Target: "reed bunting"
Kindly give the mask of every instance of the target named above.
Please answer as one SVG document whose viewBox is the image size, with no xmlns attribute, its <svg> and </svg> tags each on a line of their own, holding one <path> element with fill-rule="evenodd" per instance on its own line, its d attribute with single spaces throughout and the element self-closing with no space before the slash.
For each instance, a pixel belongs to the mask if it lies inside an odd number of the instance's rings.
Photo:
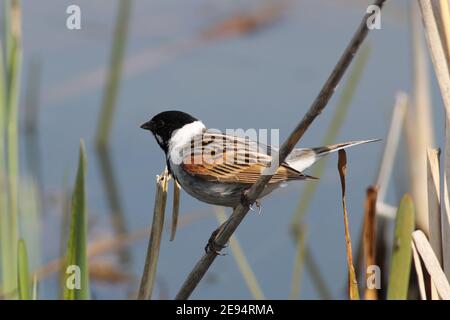
<svg viewBox="0 0 450 320">
<path fill-rule="evenodd" d="M 274 174 L 260 196 L 262 198 L 289 181 L 300 180 L 317 179 L 301 173 L 327 154 L 349 147 L 371 142 L 377 140 L 369 140 L 355 141 L 314 148 L 298 148 L 293 150 L 282 164 L 277 164 L 278 149 L 269 145 L 235 135 L 224 134 L 215 130 L 208 129 L 201 121 L 184 112 L 178 111 L 165 111 L 156 115 L 150 120 L 142 125 L 141 128 L 151 131 L 165 154 L 168 169 L 171 175 L 187 193 L 199 200 L 210 204 L 234 208 L 245 199 L 245 193 L 257 180 L 261 174 Z"/>
</svg>

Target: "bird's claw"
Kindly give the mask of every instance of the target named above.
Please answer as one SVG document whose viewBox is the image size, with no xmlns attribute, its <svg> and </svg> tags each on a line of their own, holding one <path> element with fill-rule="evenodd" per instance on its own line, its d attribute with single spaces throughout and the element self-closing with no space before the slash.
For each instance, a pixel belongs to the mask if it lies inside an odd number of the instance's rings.
<svg viewBox="0 0 450 320">
<path fill-rule="evenodd" d="M 259 214 L 260 214 L 262 209 L 261 206 L 260 202 L 257 200 L 256 200 L 253 202 L 249 200 L 247 195 L 248 191 L 248 189 L 242 192 L 241 200 L 241 204 L 246 207 L 248 207 L 250 211 L 256 212 Z M 255 210 L 253 206 L 254 204 L 258 210 L 258 211 Z"/>
<path fill-rule="evenodd" d="M 254 212 L 257 212 L 257 214 L 260 215 L 262 210 L 262 208 L 260 203 L 257 199 L 254 203 L 249 206 L 249 209 Z M 258 210 L 259 211 L 256 211 L 253 207 L 254 204 Z"/>
</svg>

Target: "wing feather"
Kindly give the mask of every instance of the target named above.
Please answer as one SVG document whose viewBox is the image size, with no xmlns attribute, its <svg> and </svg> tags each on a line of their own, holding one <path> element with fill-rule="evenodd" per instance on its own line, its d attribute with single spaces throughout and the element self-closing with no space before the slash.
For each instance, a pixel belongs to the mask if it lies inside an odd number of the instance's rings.
<svg viewBox="0 0 450 320">
<path fill-rule="evenodd" d="M 185 171 L 192 175 L 198 176 L 210 181 L 218 181 L 228 183 L 238 182 L 246 184 L 252 184 L 256 182 L 262 173 L 264 169 L 268 168 L 272 159 L 271 155 L 275 149 L 267 145 L 259 144 L 251 140 L 219 133 L 206 131 L 202 136 L 200 140 L 192 142 L 189 150 L 185 150 L 182 164 Z M 292 168 L 287 163 L 283 163 L 276 171 L 269 183 L 276 183 L 291 180 L 298 180 L 311 178 Z"/>
</svg>

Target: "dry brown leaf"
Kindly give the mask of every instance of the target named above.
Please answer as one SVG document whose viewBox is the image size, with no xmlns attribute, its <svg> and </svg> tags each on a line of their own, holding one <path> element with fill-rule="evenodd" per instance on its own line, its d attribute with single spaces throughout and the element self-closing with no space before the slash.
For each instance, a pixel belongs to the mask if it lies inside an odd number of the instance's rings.
<svg viewBox="0 0 450 320">
<path fill-rule="evenodd" d="M 349 298 L 352 300 L 359 300 L 359 294 L 357 280 L 355 271 L 353 263 L 353 259 L 350 234 L 349 230 L 349 226 L 347 210 L 346 206 L 345 193 L 346 188 L 345 179 L 347 167 L 347 159 L 345 150 L 339 150 L 338 157 L 338 169 L 340 177 L 342 193 L 342 200 L 344 219 L 345 233 L 345 237 L 347 256 L 348 271 L 349 289 Z"/>
</svg>

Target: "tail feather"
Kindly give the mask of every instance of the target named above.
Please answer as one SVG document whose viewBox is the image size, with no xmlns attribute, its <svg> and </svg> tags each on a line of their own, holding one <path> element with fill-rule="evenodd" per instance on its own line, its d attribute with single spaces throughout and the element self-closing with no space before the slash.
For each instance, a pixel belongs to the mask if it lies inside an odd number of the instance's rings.
<svg viewBox="0 0 450 320">
<path fill-rule="evenodd" d="M 364 140 L 347 142 L 330 145 L 322 147 L 313 148 L 312 150 L 319 156 L 323 156 L 328 154 L 334 152 L 350 147 L 367 143 L 379 141 L 382 139 L 373 139 L 371 140 Z"/>
<path fill-rule="evenodd" d="M 354 141 L 336 144 L 321 147 L 313 148 L 302 148 L 294 149 L 291 153 L 287 158 L 286 161 L 291 167 L 300 172 L 304 170 L 309 167 L 317 161 L 324 156 L 337 151 L 354 146 L 368 143 L 373 142 L 380 141 L 380 139 L 374 139 L 368 140 Z"/>
</svg>

